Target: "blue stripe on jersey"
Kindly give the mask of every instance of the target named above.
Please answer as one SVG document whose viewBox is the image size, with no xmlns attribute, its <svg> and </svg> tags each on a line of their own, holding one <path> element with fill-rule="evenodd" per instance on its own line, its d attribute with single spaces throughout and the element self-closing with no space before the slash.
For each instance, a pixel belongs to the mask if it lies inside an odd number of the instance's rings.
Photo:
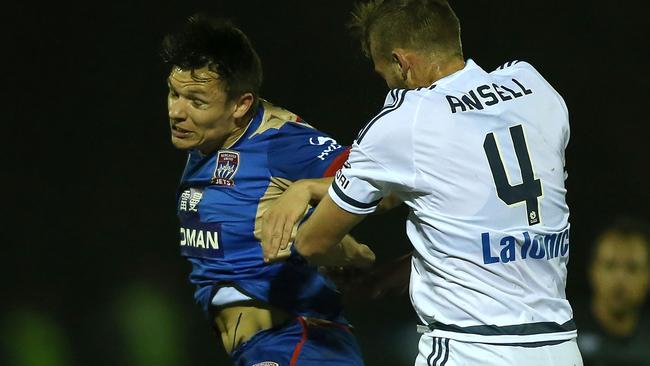
<svg viewBox="0 0 650 366">
<path fill-rule="evenodd" d="M 405 99 L 405 95 L 409 90 L 403 89 L 399 91 L 397 102 L 391 106 L 386 108 L 385 108 L 364 127 L 357 138 L 356 143 L 360 144 L 363 138 L 372 126 L 373 124 L 386 115 L 398 109 L 402 104 Z"/>
</svg>

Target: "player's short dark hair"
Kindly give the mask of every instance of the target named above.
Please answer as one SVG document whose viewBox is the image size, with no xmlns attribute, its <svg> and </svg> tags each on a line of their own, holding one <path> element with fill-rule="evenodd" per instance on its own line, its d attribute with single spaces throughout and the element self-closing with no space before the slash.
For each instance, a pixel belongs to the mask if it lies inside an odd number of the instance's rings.
<svg viewBox="0 0 650 366">
<path fill-rule="evenodd" d="M 649 223 L 639 218 L 627 216 L 621 216 L 616 218 L 599 233 L 592 248 L 591 261 L 595 260 L 597 251 L 605 235 L 610 234 L 616 234 L 624 238 L 639 237 L 642 239 L 645 245 L 647 254 L 647 260 L 650 265 L 650 228 Z"/>
<path fill-rule="evenodd" d="M 462 56 L 462 48 L 460 36 L 460 23 L 455 13 L 446 0 L 370 0 L 364 3 L 358 3 L 352 14 L 352 19 L 349 25 L 351 32 L 359 39 L 363 53 L 370 58 L 370 46 L 371 36 L 377 50 L 385 57 L 389 57 L 392 49 L 399 47 L 425 51 L 437 51 L 446 53 L 452 56 Z"/>
<path fill-rule="evenodd" d="M 230 101 L 245 93 L 250 92 L 257 98 L 262 81 L 262 68 L 260 59 L 246 35 L 229 21 L 224 19 L 212 18 L 203 14 L 196 14 L 188 18 L 183 28 L 176 32 L 168 34 L 163 40 L 161 54 L 164 62 L 170 67 L 178 67 L 184 70 L 193 70 L 205 67 L 217 73 L 225 85 L 225 91 Z"/>
</svg>

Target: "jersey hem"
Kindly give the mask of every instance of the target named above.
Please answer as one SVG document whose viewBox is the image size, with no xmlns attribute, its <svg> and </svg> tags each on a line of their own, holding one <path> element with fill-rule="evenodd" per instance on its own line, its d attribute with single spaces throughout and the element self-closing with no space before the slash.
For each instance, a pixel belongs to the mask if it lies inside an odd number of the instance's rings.
<svg viewBox="0 0 650 366">
<path fill-rule="evenodd" d="M 495 344 L 521 344 L 542 342 L 565 341 L 571 340 L 577 338 L 577 331 L 572 331 L 556 333 L 549 333 L 529 335 L 493 335 L 489 336 L 477 334 L 459 333 L 450 331 L 438 330 L 437 329 L 423 334 L 434 337 L 447 338 L 458 341 L 478 343 Z"/>
</svg>

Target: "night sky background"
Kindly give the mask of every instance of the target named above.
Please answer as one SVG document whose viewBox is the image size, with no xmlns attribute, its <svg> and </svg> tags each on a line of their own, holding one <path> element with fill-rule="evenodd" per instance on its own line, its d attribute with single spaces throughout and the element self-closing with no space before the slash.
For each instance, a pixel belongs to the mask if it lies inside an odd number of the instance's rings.
<svg viewBox="0 0 650 366">
<path fill-rule="evenodd" d="M 64 365 L 225 365 L 226 359 L 217 338 L 212 335 L 192 297 L 193 289 L 187 280 L 189 265 L 179 255 L 174 193 L 185 161 L 185 154 L 171 147 L 166 108 L 166 70 L 158 56 L 163 36 L 197 11 L 231 18 L 247 33 L 263 62 L 265 75 L 261 96 L 292 111 L 345 144 L 350 144 L 360 128 L 381 108 L 387 88 L 345 29 L 353 3 L 347 1 L 135 1 L 107 3 L 13 3 L 4 7 L 2 26 L 2 116 L 5 124 L 2 142 L 4 200 L 1 230 L 2 298 L 0 305 L 1 365 L 19 365 L 20 356 L 41 349 L 33 339 L 56 339 L 45 343 Z M 573 1 L 456 0 L 451 2 L 460 18 L 465 55 L 489 71 L 510 60 L 530 61 L 565 98 L 571 117 L 571 140 L 567 151 L 568 199 L 571 210 L 571 256 L 567 294 L 578 312 L 590 291 L 585 275 L 588 251 L 597 232 L 620 213 L 650 219 L 648 118 L 647 113 L 649 76 L 646 67 L 650 32 L 647 17 L 639 2 Z M 416 319 L 407 296 L 370 303 L 354 303 L 348 310 L 369 365 L 411 365 L 417 352 Z M 375 250 L 380 264 L 410 249 L 404 230 L 405 209 L 369 219 L 352 233 Z M 167 356 L 153 362 L 146 350 Z"/>
</svg>

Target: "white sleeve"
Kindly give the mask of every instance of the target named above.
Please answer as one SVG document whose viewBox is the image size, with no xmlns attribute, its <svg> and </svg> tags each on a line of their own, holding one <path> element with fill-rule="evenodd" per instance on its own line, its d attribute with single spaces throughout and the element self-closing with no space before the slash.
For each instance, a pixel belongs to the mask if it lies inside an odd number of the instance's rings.
<svg viewBox="0 0 650 366">
<path fill-rule="evenodd" d="M 397 101 L 391 109 L 384 108 L 375 118 L 369 122 L 352 146 L 348 160 L 338 172 L 328 192 L 330 196 L 337 205 L 346 211 L 357 214 L 368 214 L 373 212 L 383 197 L 392 192 L 406 192 L 414 190 L 415 172 L 412 140 L 416 103 L 405 101 L 407 90 L 399 91 Z"/>
<path fill-rule="evenodd" d="M 566 181 L 568 178 L 568 173 L 566 169 L 566 149 L 568 145 L 570 138 L 570 125 L 569 112 L 566 104 L 562 96 L 558 92 L 553 89 L 555 95 L 559 101 L 563 112 L 564 119 L 562 124 L 561 135 L 561 144 L 559 147 L 559 152 L 561 155 L 562 163 L 564 167 L 564 180 Z"/>
</svg>

